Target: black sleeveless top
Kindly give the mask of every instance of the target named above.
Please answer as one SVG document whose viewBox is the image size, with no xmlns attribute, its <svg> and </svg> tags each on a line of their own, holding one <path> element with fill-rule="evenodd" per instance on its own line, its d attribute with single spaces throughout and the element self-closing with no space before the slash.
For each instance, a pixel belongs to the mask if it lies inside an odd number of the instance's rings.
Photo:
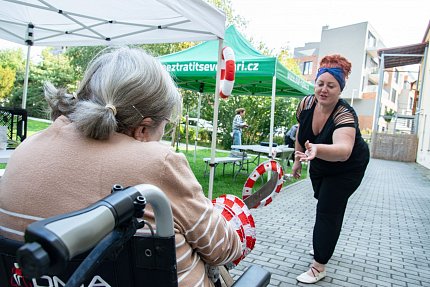
<svg viewBox="0 0 430 287">
<path fill-rule="evenodd" d="M 353 108 L 343 99 L 339 100 L 321 131 L 318 135 L 314 135 L 312 128 L 313 115 L 317 100 L 314 95 L 310 95 L 303 98 L 298 107 L 296 116 L 300 126 L 299 128 L 298 141 L 303 148 L 308 139 L 310 143 L 321 144 L 333 144 L 333 134 L 336 129 L 344 127 L 352 127 L 356 129 L 354 146 L 349 159 L 343 162 L 331 162 L 316 158 L 311 161 L 311 171 L 323 175 L 331 175 L 353 171 L 361 171 L 365 169 L 370 157 L 367 143 L 362 138 L 358 122 L 358 118 Z"/>
</svg>

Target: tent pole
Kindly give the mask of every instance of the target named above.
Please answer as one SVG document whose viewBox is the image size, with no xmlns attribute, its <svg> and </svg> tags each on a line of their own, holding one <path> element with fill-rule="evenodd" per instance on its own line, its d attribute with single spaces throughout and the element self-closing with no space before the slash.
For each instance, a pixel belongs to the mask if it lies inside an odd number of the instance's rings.
<svg viewBox="0 0 430 287">
<path fill-rule="evenodd" d="M 372 146 L 376 139 L 376 134 L 378 131 L 378 127 L 380 114 L 381 104 L 382 93 L 384 82 L 384 76 L 385 56 L 383 50 L 380 57 L 379 69 L 378 90 L 378 92 L 375 104 L 374 116 L 372 130 L 372 140 L 371 138 L 372 144 Z"/>
<path fill-rule="evenodd" d="M 201 102 L 201 98 L 202 96 L 200 92 L 198 94 L 198 105 L 197 118 L 196 135 L 195 139 L 194 154 L 194 163 L 196 163 L 196 156 L 197 144 L 197 140 L 199 133 L 199 128 L 200 116 Z"/>
<path fill-rule="evenodd" d="M 423 64 L 422 72 L 423 70 L 422 76 L 422 80 L 420 81 L 420 85 L 419 90 L 420 94 L 418 100 L 417 107 L 415 115 L 414 132 L 414 134 L 418 134 L 419 130 L 418 131 L 419 125 L 419 120 L 422 113 L 421 106 L 422 101 L 423 85 L 426 74 L 426 70 L 427 54 L 428 46 L 426 46 L 425 49 L 424 54 L 424 58 L 422 62 Z"/>
<path fill-rule="evenodd" d="M 217 137 L 217 124 L 218 120 L 219 100 L 220 78 L 220 65 L 222 57 L 222 53 L 223 39 L 219 39 L 218 52 L 217 68 L 216 77 L 216 85 L 214 97 L 214 104 L 213 127 L 211 149 L 210 172 L 209 181 L 208 200 L 212 200 L 213 189 L 214 173 L 215 171 L 214 166 L 216 149 Z"/>
<path fill-rule="evenodd" d="M 185 117 L 186 121 L 184 122 L 186 123 L 185 126 L 185 137 L 186 141 L 185 142 L 186 148 L 186 152 L 188 152 L 188 148 L 189 132 L 189 122 L 188 118 L 189 119 L 188 111 L 187 109 L 187 113 Z"/>
<path fill-rule="evenodd" d="M 274 75 L 272 79 L 272 86 L 271 107 L 270 129 L 269 140 L 269 158 L 274 158 L 273 153 L 273 144 L 274 124 L 275 103 L 276 91 L 276 87 L 277 67 L 277 57 L 275 57 Z M 268 174 L 268 179 L 270 179 L 271 175 L 270 170 Z"/>
<path fill-rule="evenodd" d="M 27 45 L 27 54 L 26 63 L 25 74 L 23 90 L 22 105 L 21 104 L 22 109 L 26 109 L 27 94 L 28 86 L 29 71 L 30 59 L 31 46 L 33 45 L 33 33 L 34 25 L 30 22 L 27 26 L 26 36 L 25 37 L 25 41 Z"/>
<path fill-rule="evenodd" d="M 28 45 L 27 48 L 27 54 L 26 63 L 25 74 L 23 90 L 22 103 L 21 107 L 23 108 L 21 109 L 26 109 L 27 93 L 28 87 L 29 69 L 30 59 L 31 45 Z"/>
</svg>

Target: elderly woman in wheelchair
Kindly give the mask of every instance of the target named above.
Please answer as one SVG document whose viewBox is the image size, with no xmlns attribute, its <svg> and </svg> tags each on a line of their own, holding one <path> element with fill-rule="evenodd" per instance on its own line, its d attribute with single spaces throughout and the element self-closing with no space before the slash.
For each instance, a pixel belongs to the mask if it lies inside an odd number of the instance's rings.
<svg viewBox="0 0 430 287">
<path fill-rule="evenodd" d="M 76 93 L 71 95 L 63 89 L 58 89 L 49 83 L 44 84 L 45 96 L 51 109 L 52 125 L 45 130 L 26 139 L 14 152 L 0 181 L 0 235 L 4 238 L 23 241 L 27 226 L 46 218 L 83 209 L 109 195 L 113 185 L 118 184 L 127 187 L 144 183 L 158 187 L 170 202 L 173 218 L 174 247 L 176 251 L 177 285 L 182 286 L 213 286 L 213 282 L 209 279 L 205 265 L 217 266 L 228 264 L 242 255 L 241 241 L 234 229 L 214 208 L 212 202 L 205 197 L 183 154 L 174 152 L 169 146 L 160 142 L 166 125 L 180 114 L 181 97 L 173 80 L 157 60 L 140 49 L 123 47 L 104 51 L 90 63 Z M 157 230 L 154 208 L 151 201 L 144 209 L 143 219 Z M 44 225 L 58 231 L 63 238 L 69 235 L 62 229 L 70 227 L 71 222 L 65 221 L 53 228 L 50 224 Z M 91 221 L 95 230 L 101 225 L 110 221 Z M 138 257 L 138 248 L 131 248 L 130 255 Z M 46 242 L 40 242 L 41 246 L 50 249 Z M 31 236 L 26 234 L 26 239 L 31 240 Z M 108 206 L 109 211 L 116 209 Z"/>
</svg>

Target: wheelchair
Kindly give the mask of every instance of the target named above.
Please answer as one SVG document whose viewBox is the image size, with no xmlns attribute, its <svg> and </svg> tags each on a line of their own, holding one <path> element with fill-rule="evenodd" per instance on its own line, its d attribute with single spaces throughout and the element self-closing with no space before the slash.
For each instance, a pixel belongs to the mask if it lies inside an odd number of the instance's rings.
<svg viewBox="0 0 430 287">
<path fill-rule="evenodd" d="M 89 287 L 94 286 L 131 287 L 152 286 L 171 287 L 178 286 L 176 264 L 175 236 L 173 228 L 173 218 L 169 200 L 162 191 L 153 185 L 143 184 L 126 188 L 116 185 L 112 188 L 112 194 L 81 210 L 59 215 L 30 224 L 25 231 L 25 243 L 0 236 L 0 286 L 22 287 L 41 286 Z M 238 287 L 267 286 L 270 282 L 271 273 L 256 265 L 251 265 L 231 286 Z M 147 204 L 151 205 L 154 211 L 157 229 L 153 230 L 149 224 L 137 218 L 142 218 Z M 144 224 L 149 227 L 150 232 L 135 234 Z"/>
</svg>

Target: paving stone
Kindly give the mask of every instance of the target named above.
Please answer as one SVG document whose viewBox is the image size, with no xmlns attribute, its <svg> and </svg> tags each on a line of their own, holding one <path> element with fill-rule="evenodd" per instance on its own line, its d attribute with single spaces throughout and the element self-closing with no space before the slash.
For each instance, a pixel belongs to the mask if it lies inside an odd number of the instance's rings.
<svg viewBox="0 0 430 287">
<path fill-rule="evenodd" d="M 430 286 L 430 170 L 415 163 L 408 163 L 371 159 L 361 186 L 349 199 L 342 230 L 334 255 L 327 265 L 327 277 L 313 286 L 369 287 L 378 286 Z M 247 266 L 256 263 L 272 273 L 272 279 L 269 286 L 309 286 L 298 282 L 294 278 L 308 269 L 313 257 L 307 254 L 312 247 L 312 230 L 314 226 L 316 201 L 313 197 L 312 187 L 309 179 L 305 179 L 283 189 L 267 207 L 251 210 L 255 220 L 257 232 L 257 242 L 254 249 L 231 273 L 236 278 L 243 273 Z"/>
</svg>

